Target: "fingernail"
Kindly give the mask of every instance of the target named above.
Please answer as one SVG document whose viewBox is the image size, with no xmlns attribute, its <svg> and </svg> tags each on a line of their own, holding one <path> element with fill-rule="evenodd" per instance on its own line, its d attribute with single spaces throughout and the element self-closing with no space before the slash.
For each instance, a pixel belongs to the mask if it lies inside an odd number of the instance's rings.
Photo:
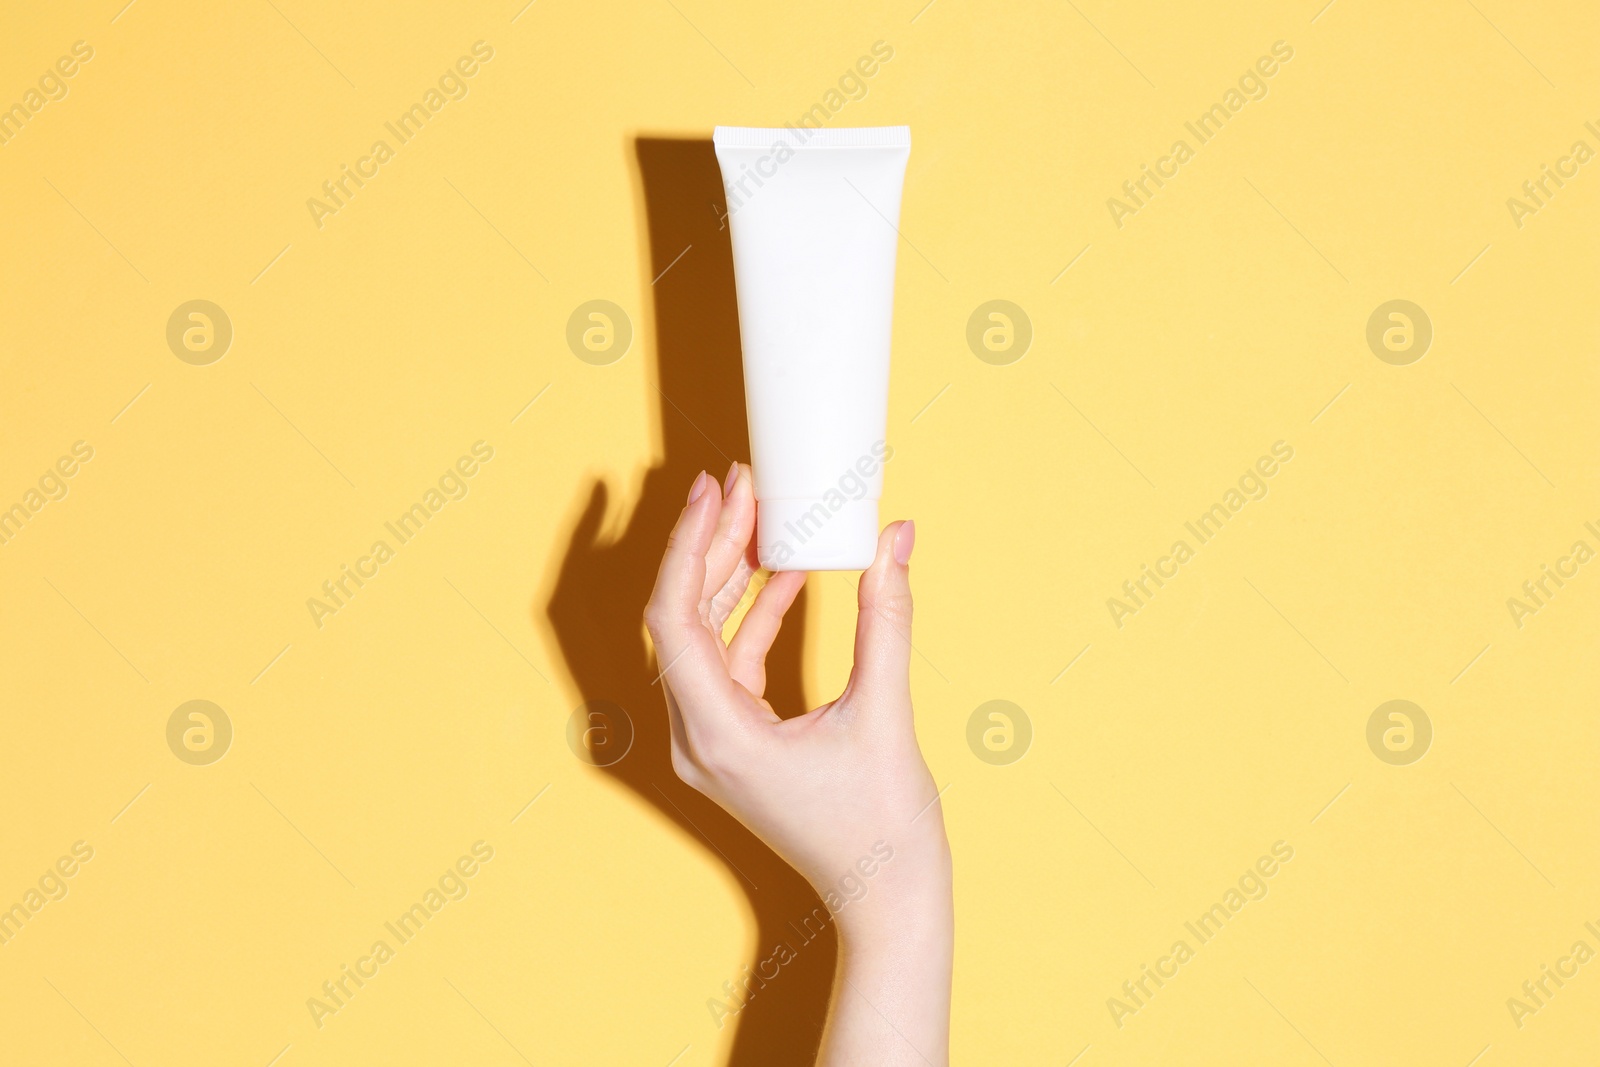
<svg viewBox="0 0 1600 1067">
<path fill-rule="evenodd" d="M 731 466 L 728 475 L 726 476 L 723 488 L 723 494 L 725 497 L 730 494 L 737 480 L 739 471 L 739 465 L 736 460 Z"/>
<path fill-rule="evenodd" d="M 708 474 L 702 470 L 698 475 L 691 488 L 688 498 L 688 504 L 692 504 L 699 499 L 706 489 L 710 481 Z"/>
<path fill-rule="evenodd" d="M 894 558 L 902 566 L 907 565 L 914 549 L 915 537 L 915 528 L 914 521 L 909 520 L 904 522 L 894 538 L 893 549 Z"/>
</svg>

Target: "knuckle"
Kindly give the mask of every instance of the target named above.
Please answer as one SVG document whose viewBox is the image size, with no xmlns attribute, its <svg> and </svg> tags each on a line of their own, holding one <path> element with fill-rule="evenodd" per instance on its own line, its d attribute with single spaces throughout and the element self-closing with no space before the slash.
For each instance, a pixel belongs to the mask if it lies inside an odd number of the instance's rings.
<svg viewBox="0 0 1600 1067">
<path fill-rule="evenodd" d="M 737 608 L 742 596 L 742 591 L 734 588 L 730 585 L 717 593 L 711 601 L 711 613 L 726 618 Z"/>
<path fill-rule="evenodd" d="M 681 781 L 695 789 L 703 791 L 704 777 L 701 769 L 690 756 L 678 745 L 674 743 L 671 748 L 671 765 L 674 772 Z"/>
<path fill-rule="evenodd" d="M 667 541 L 666 554 L 669 558 L 676 554 L 695 554 L 692 547 L 700 535 L 698 531 L 692 528 L 693 523 L 687 525 L 681 522 L 669 532 Z"/>
<path fill-rule="evenodd" d="M 911 623 L 913 615 L 913 597 L 909 591 L 899 592 L 886 592 L 880 589 L 875 591 L 868 597 L 866 606 L 898 626 L 907 626 Z"/>
<path fill-rule="evenodd" d="M 736 516 L 729 523 L 722 538 L 724 544 L 734 547 L 741 547 L 748 540 L 750 531 L 748 525 Z"/>
<path fill-rule="evenodd" d="M 662 611 L 653 599 L 645 607 L 642 614 L 643 623 L 653 638 L 658 638 L 662 631 Z"/>
<path fill-rule="evenodd" d="M 674 628 L 677 614 L 671 607 L 652 597 L 643 611 L 643 622 L 653 640 L 659 643 L 662 636 Z"/>
<path fill-rule="evenodd" d="M 709 738 L 696 746 L 695 761 L 699 770 L 707 780 L 727 782 L 737 780 L 740 776 L 741 761 L 736 750 L 736 746 L 726 737 Z"/>
</svg>

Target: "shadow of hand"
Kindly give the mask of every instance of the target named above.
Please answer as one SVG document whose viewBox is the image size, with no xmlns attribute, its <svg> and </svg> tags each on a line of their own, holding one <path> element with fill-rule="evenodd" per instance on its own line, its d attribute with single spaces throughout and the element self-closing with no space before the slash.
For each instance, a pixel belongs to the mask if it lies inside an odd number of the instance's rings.
<svg viewBox="0 0 1600 1067">
<path fill-rule="evenodd" d="M 641 619 L 667 539 L 695 475 L 703 468 L 720 478 L 747 440 L 731 257 L 726 230 L 713 206 L 723 201 L 720 177 L 710 141 L 642 138 L 636 143 L 650 239 L 664 459 L 647 474 L 642 492 L 619 537 L 602 538 L 610 492 L 602 480 L 592 485 L 560 566 L 557 584 L 545 609 L 568 669 L 586 705 L 604 700 L 623 709 L 591 721 L 589 760 L 656 808 L 725 864 L 743 887 L 757 919 L 755 957 L 718 989 L 707 989 L 707 1025 L 715 1030 L 737 1023 L 730 1067 L 813 1064 L 825 1019 L 837 949 L 828 911 L 806 881 L 730 815 L 679 780 L 671 768 L 668 718 Z M 806 608 L 802 591 L 768 660 L 768 698 L 783 714 L 805 709 L 800 658 Z"/>
</svg>

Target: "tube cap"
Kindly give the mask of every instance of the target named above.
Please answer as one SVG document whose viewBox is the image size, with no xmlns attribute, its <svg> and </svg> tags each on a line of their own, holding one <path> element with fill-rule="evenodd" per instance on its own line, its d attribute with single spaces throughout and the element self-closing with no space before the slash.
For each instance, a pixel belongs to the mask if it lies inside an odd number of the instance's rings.
<svg viewBox="0 0 1600 1067">
<path fill-rule="evenodd" d="M 780 498 L 759 500 L 757 504 L 757 529 L 758 555 L 762 566 L 774 571 L 791 570 L 813 571 L 866 569 L 874 560 L 878 534 L 878 503 L 876 499 L 845 500 L 841 506 L 833 509 L 825 499 Z"/>
</svg>

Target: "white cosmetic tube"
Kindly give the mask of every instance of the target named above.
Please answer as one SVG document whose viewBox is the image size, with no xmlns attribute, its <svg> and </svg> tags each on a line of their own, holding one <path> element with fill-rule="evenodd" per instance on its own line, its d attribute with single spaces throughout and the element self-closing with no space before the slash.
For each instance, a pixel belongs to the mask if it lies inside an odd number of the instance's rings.
<svg viewBox="0 0 1600 1067">
<path fill-rule="evenodd" d="M 902 186 L 910 148 L 908 126 L 828 129 L 716 127 L 713 140 L 727 196 L 741 336 L 761 565 L 773 570 L 853 570 L 867 568 L 875 556 L 884 462 L 893 454 L 885 439 L 894 280 Z"/>
</svg>

